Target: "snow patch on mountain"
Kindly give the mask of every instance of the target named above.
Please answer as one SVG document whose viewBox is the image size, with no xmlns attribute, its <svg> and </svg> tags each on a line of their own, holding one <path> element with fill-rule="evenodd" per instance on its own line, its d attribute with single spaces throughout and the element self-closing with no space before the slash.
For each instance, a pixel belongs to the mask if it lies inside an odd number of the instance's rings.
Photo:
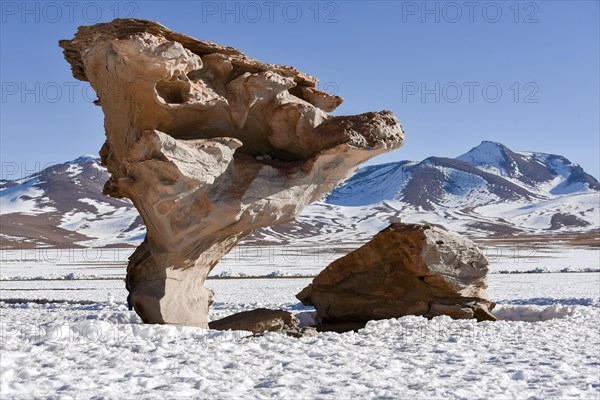
<svg viewBox="0 0 600 400">
<path fill-rule="evenodd" d="M 29 215 L 35 215 L 52 212 L 56 212 L 56 208 L 46 205 L 40 206 L 40 203 L 49 203 L 51 199 L 44 197 L 45 192 L 36 186 L 40 181 L 37 179 L 32 179 L 22 184 L 15 186 L 6 188 L 0 191 L 0 214 L 4 214 L 19 213 Z"/>
<path fill-rule="evenodd" d="M 480 145 L 472 149 L 468 152 L 456 158 L 459 160 L 464 161 L 485 171 L 502 176 L 507 176 L 506 163 L 506 155 L 503 150 L 503 147 L 497 143 L 489 141 L 483 141 Z"/>
<path fill-rule="evenodd" d="M 91 247 L 103 247 L 109 245 L 118 244 L 133 239 L 137 241 L 140 235 L 146 232 L 144 227 L 140 226 L 131 232 L 127 232 L 128 228 L 132 226 L 138 217 L 137 211 L 132 207 L 123 207 L 116 209 L 109 206 L 102 206 L 104 211 L 96 213 L 72 211 L 64 216 L 59 227 L 71 231 L 75 231 L 95 239 L 77 242 L 80 245 Z"/>
<path fill-rule="evenodd" d="M 103 246 L 142 241 L 145 229 L 136 210 L 128 200 L 110 198 L 102 194 L 102 187 L 108 176 L 106 169 L 100 165 L 99 158 L 92 156 L 83 156 L 69 162 L 53 165 L 32 175 L 13 181 L 6 181 L 0 190 L 0 212 L 3 216 L 2 233 L 3 242 L 22 243 L 28 239 L 32 239 L 44 245 L 52 244 L 56 245 Z M 27 216 L 36 216 L 35 220 L 27 219 Z"/>
<path fill-rule="evenodd" d="M 394 199 L 397 194 L 401 193 L 411 176 L 408 168 L 416 163 L 405 161 L 378 165 L 362 168 L 348 181 L 328 196 L 327 202 L 333 204 L 345 206 L 357 206 L 376 203 L 384 199 Z M 385 186 L 380 183 L 385 181 Z"/>
<path fill-rule="evenodd" d="M 115 207 L 111 206 L 109 203 L 95 200 L 94 199 L 86 198 L 82 198 L 77 201 L 87 204 L 91 205 L 96 208 L 97 212 L 101 214 L 106 214 L 115 211 Z"/>
</svg>

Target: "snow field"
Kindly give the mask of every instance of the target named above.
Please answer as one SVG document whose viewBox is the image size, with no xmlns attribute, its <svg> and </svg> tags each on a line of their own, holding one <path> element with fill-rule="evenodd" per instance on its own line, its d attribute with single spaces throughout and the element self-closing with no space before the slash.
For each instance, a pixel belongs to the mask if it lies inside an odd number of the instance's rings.
<svg viewBox="0 0 600 400">
<path fill-rule="evenodd" d="M 217 332 L 191 327 L 144 325 L 134 312 L 126 310 L 124 281 L 125 262 L 132 249 L 68 249 L 52 256 L 42 251 L 3 251 L 0 274 L 0 374 L 0 399 L 54 398 L 58 399 L 119 398 L 179 399 L 184 398 L 243 399 L 448 398 L 452 399 L 561 398 L 600 398 L 600 272 L 489 274 L 488 294 L 498 304 L 494 310 L 499 322 L 456 321 L 443 316 L 429 320 L 415 316 L 371 322 L 359 332 L 325 333 L 299 339 L 276 334 L 253 336 L 248 332 Z M 311 281 L 311 277 L 292 277 L 296 274 L 315 274 L 341 254 L 303 250 L 298 257 L 277 255 L 271 258 L 268 252 L 239 248 L 212 272 L 214 276 L 228 279 L 208 279 L 205 284 L 216 293 L 209 317 L 214 320 L 234 313 L 262 307 L 291 310 L 303 321 L 311 320 L 314 310 L 300 304 L 294 296 Z M 598 268 L 598 250 L 566 247 L 545 249 L 523 255 L 510 246 L 488 248 L 492 271 L 508 270 L 522 272 L 542 267 L 554 272 L 563 268 Z M 274 278 L 241 277 L 245 275 L 270 275 Z"/>
<path fill-rule="evenodd" d="M 506 313 L 514 319 L 494 322 L 455 321 L 447 317 L 437 317 L 431 320 L 419 317 L 409 317 L 371 322 L 357 333 L 321 333 L 313 337 L 295 338 L 274 334 L 255 336 L 242 332 L 213 332 L 197 328 L 149 325 L 144 325 L 121 305 L 99 304 L 92 306 L 57 304 L 39 305 L 27 304 L 18 307 L 14 305 L 2 307 L 3 334 L 0 346 L 3 355 L 0 362 L 2 398 L 54 397 L 61 398 L 238 398 L 420 398 L 594 398 L 600 395 L 598 372 L 598 323 L 600 312 L 599 306 L 556 306 L 527 308 L 529 316 L 544 317 L 542 322 L 527 322 L 514 317 L 524 313 Z"/>
<path fill-rule="evenodd" d="M 0 303 L 1 329 L 0 393 L 3 399 L 40 397 L 69 398 L 252 398 L 446 398 L 593 398 L 600 395 L 599 369 L 600 273 L 566 274 L 490 275 L 490 296 L 499 303 L 495 312 L 502 320 L 493 322 L 456 321 L 446 317 L 433 318 L 409 317 L 372 322 L 356 333 L 321 333 L 314 337 L 293 338 L 276 334 L 253 336 L 246 332 L 215 332 L 189 327 L 143 325 L 135 313 L 125 310 L 123 283 L 118 280 L 2 281 L 2 298 L 6 298 L 11 286 L 33 285 L 17 294 L 30 299 L 56 293 L 56 285 L 78 286 L 106 285 L 104 290 L 65 290 L 59 295 L 76 303 L 22 304 Z M 293 297 L 310 279 L 213 279 L 206 282 L 215 292 L 215 303 L 211 310 L 211 319 L 258 307 L 284 308 L 305 315 L 312 309 L 301 305 Z M 92 304 L 78 304 L 80 293 L 91 294 Z M 547 297 L 539 297 L 531 290 L 533 286 Z"/>
</svg>

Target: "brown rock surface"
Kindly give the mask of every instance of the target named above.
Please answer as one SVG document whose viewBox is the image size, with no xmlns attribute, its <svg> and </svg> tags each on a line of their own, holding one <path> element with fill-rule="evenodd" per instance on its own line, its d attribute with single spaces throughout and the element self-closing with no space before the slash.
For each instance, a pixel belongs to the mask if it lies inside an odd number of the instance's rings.
<svg viewBox="0 0 600 400">
<path fill-rule="evenodd" d="M 261 308 L 250 311 L 237 313 L 221 319 L 209 322 L 209 328 L 217 330 L 239 330 L 250 331 L 255 333 L 272 332 L 280 332 L 300 336 L 302 331 L 298 319 L 289 312 L 281 310 L 276 310 Z"/>
<path fill-rule="evenodd" d="M 481 320 L 496 320 L 490 312 L 494 305 L 485 293 L 488 261 L 473 242 L 460 236 L 430 225 L 394 223 L 376 235 L 370 242 L 332 263 L 315 278 L 312 283 L 296 296 L 303 304 L 315 306 L 319 319 L 325 323 L 339 323 L 401 317 L 407 315 L 421 315 L 427 317 L 446 315 L 459 319 L 474 318 Z"/>
<path fill-rule="evenodd" d="M 131 198 L 147 226 L 147 237 L 130 258 L 127 273 L 127 286 L 135 309 L 145 322 L 205 326 L 212 293 L 202 285 L 210 271 L 227 252 L 254 229 L 290 221 L 308 204 L 320 198 L 353 172 L 358 164 L 402 145 L 404 132 L 398 120 L 388 111 L 345 117 L 326 114 L 342 102 L 341 98 L 316 90 L 316 79 L 291 67 L 261 63 L 230 47 L 198 40 L 173 32 L 156 22 L 130 19 L 117 19 L 112 22 L 80 27 L 74 39 L 59 42 L 75 77 L 89 82 L 96 92 L 105 117 L 106 141 L 99 154 L 112 176 L 103 189 L 106 195 Z"/>
</svg>

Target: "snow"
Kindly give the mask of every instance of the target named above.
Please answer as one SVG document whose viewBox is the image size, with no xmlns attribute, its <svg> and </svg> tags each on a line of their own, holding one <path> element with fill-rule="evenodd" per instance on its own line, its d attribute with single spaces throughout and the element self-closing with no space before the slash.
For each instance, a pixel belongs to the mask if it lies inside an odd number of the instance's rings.
<svg viewBox="0 0 600 400">
<path fill-rule="evenodd" d="M 489 289 L 500 303 L 495 311 L 500 321 L 492 322 L 456 321 L 446 317 L 433 318 L 409 317 L 369 322 L 363 330 L 343 334 L 321 333 L 313 337 L 294 338 L 275 334 L 252 336 L 247 332 L 214 332 L 199 328 L 151 325 L 144 325 L 134 313 L 125 309 L 123 282 L 109 281 L 112 292 L 85 290 L 97 296 L 94 303 L 0 304 L 2 326 L 0 371 L 2 376 L 0 387 L 3 398 L 55 397 L 60 398 L 169 398 L 196 397 L 222 399 L 288 398 L 529 398 L 594 398 L 600 395 L 598 364 L 600 306 L 598 288 L 600 274 L 566 274 L 561 279 L 567 291 L 548 278 L 558 274 L 515 275 L 494 275 Z M 307 324 L 315 316 L 308 307 L 301 306 L 293 297 L 309 280 L 305 279 L 225 279 L 206 281 L 216 293 L 211 319 L 260 306 L 279 307 L 293 311 Z M 553 304 L 530 298 L 529 303 L 508 279 L 536 279 L 540 291 L 552 290 Z M 577 287 L 580 299 L 570 298 Z M 528 282 L 521 282 L 522 286 L 532 287 Z M 596 285 L 582 285 L 586 280 Z M 74 281 L 58 282 L 69 285 Z"/>
<path fill-rule="evenodd" d="M 421 210 L 397 200 L 385 200 L 378 203 L 364 206 L 343 206 L 324 203 L 315 203 L 305 208 L 301 215 L 296 218 L 298 225 L 321 223 L 325 226 L 314 232 L 307 233 L 305 238 L 299 237 L 292 233 L 277 234 L 276 228 L 270 228 L 260 231 L 271 241 L 284 241 L 293 236 L 294 241 L 311 240 L 315 239 L 315 235 L 323 235 L 315 241 L 322 243 L 344 243 L 363 240 L 370 237 L 388 225 L 391 220 L 400 220 L 407 223 L 428 223 L 441 225 L 449 230 L 475 236 L 487 237 L 490 233 L 481 225 L 485 223 L 509 227 L 516 227 L 528 233 L 547 233 L 551 225 L 551 217 L 558 212 L 573 215 L 589 224 L 584 230 L 600 229 L 600 194 L 596 192 L 580 193 L 548 199 L 539 199 L 532 203 L 524 200 L 507 202 L 494 202 L 487 189 L 479 186 L 478 179 L 465 180 L 461 178 L 461 184 L 453 190 L 461 195 L 447 194 L 442 205 L 434 205 L 434 209 L 430 211 Z M 574 231 L 573 227 L 568 226 L 551 231 L 553 233 Z M 461 174 L 457 171 L 450 174 Z"/>
<path fill-rule="evenodd" d="M 67 183 L 72 186 L 62 190 L 66 190 L 68 195 L 80 197 L 83 189 L 92 196 L 93 190 L 88 187 L 82 188 L 81 180 L 88 181 L 96 177 L 92 174 L 84 174 L 84 167 L 91 166 L 99 171 L 107 172 L 99 164 L 99 158 L 87 155 L 60 165 L 62 169 L 57 172 L 52 169 L 46 169 L 38 173 L 14 182 L 16 186 L 3 188 L 0 192 L 0 215 L 16 213 L 31 215 L 38 215 L 46 213 L 53 213 L 61 218 L 59 227 L 66 230 L 84 234 L 92 239 L 76 242 L 76 245 L 94 247 L 110 246 L 129 242 L 137 244 L 142 240 L 145 233 L 144 227 L 129 229 L 139 215 L 133 206 L 126 202 L 120 207 L 116 207 L 107 202 L 86 197 L 76 198 L 82 207 L 75 206 L 67 211 L 63 208 L 64 204 L 54 202 L 46 191 L 55 182 Z M 91 211 L 81 211 L 90 208 L 83 205 L 94 207 Z M 43 181 L 39 177 L 48 177 L 49 181 Z M 12 239 L 7 235 L 3 235 L 7 239 Z M 49 223 L 54 223 L 52 218 Z"/>
<path fill-rule="evenodd" d="M 49 280 L 88 280 L 111 279 L 104 276 L 83 274 L 78 272 L 72 272 L 67 274 L 61 275 L 54 273 L 32 277 L 28 276 L 10 276 L 0 275 L 0 281 L 18 281 Z"/>
<path fill-rule="evenodd" d="M 104 214 L 112 212 L 116 211 L 115 210 L 115 208 L 108 203 L 88 198 L 82 198 L 77 201 L 94 206 L 100 214 Z"/>
<path fill-rule="evenodd" d="M 501 144 L 489 141 L 483 141 L 480 145 L 472 149 L 468 152 L 456 158 L 459 160 L 464 161 L 485 171 L 491 173 L 505 177 L 507 174 L 505 167 L 506 157 Z"/>
<path fill-rule="evenodd" d="M 34 242 L 34 240 L 22 237 L 19 237 L 0 233 L 0 239 L 8 240 L 12 241 L 16 241 L 24 243 L 29 243 Z"/>
<path fill-rule="evenodd" d="M 445 187 L 446 191 L 456 196 L 461 196 L 467 198 L 478 195 L 480 191 L 488 191 L 485 187 L 485 179 L 467 172 L 451 169 L 446 172 L 448 176 L 448 181 L 453 183 L 453 187 Z M 469 202 L 466 202 L 463 207 L 470 206 Z"/>
<path fill-rule="evenodd" d="M 546 307 L 540 306 L 502 306 L 494 310 L 494 315 L 501 320 L 510 321 L 526 321 L 531 322 L 546 321 L 559 318 L 564 318 L 572 316 L 577 312 L 576 306 L 565 306 L 558 304 Z"/>
<path fill-rule="evenodd" d="M 337 189 L 327 198 L 326 202 L 339 207 L 354 207 L 374 219 L 383 220 L 382 212 L 402 219 L 406 222 L 427 222 L 439 224 L 453 231 L 484 236 L 494 229 L 501 231 L 504 226 L 507 233 L 516 228 L 532 234 L 550 229 L 552 216 L 557 213 L 569 214 L 589 224 L 583 228 L 579 226 L 562 226 L 558 232 L 578 231 L 600 228 L 600 194 L 581 182 L 567 183 L 575 165 L 563 157 L 549 154 L 525 152 L 514 152 L 514 157 L 521 157 L 533 171 L 519 171 L 516 163 L 508 158 L 507 149 L 499 143 L 485 141 L 456 159 L 472 164 L 471 170 L 462 170 L 440 165 L 438 160 L 431 158 L 418 164 L 405 161 L 363 168 L 353 177 Z M 430 174 L 432 168 L 440 172 L 436 177 L 444 181 L 443 198 L 431 204 L 434 210 L 426 210 L 403 202 L 404 189 L 412 177 L 413 168 L 421 164 L 428 164 Z M 519 194 L 516 199 L 507 200 L 495 193 L 490 182 L 475 174 L 477 169 L 497 175 L 528 192 L 530 196 Z M 328 208 L 318 204 L 302 213 L 307 216 L 330 215 L 335 211 L 339 215 L 351 214 L 340 208 Z M 549 170 L 548 176 L 557 175 L 544 182 L 530 183 L 522 173 L 534 174 L 537 165 L 541 171 Z M 353 226 L 353 221 L 342 221 L 343 226 Z M 396 208 L 396 214 L 390 213 L 389 208 Z M 387 211 L 381 205 L 390 205 Z M 506 166 L 508 160 L 513 164 Z"/>
<path fill-rule="evenodd" d="M 368 167 L 361 169 L 345 184 L 341 186 L 331 195 L 327 199 L 327 203 L 343 206 L 358 206 L 380 202 L 382 199 L 389 200 L 394 199 L 403 190 L 411 175 L 406 168 L 416 163 L 404 162 L 396 162 L 387 164 Z M 384 185 L 380 184 L 385 181 Z"/>
<path fill-rule="evenodd" d="M 552 194 L 557 195 L 562 195 L 580 192 L 593 191 L 589 188 L 589 184 L 585 183 L 577 182 L 573 183 L 569 183 L 565 181 L 555 186 L 551 191 Z"/>
<path fill-rule="evenodd" d="M 370 322 L 361 331 L 345 333 L 320 333 L 312 337 L 295 338 L 274 334 L 253 336 L 248 332 L 215 332 L 199 328 L 143 324 L 134 312 L 128 311 L 125 304 L 124 269 L 131 248 L 101 249 L 26 249 L 2 251 L 0 319 L 0 390 L 3 398 L 165 398 L 196 397 L 222 399 L 289 398 L 532 398 L 594 398 L 600 396 L 598 352 L 600 345 L 600 272 L 490 274 L 488 293 L 497 304 L 494 312 L 500 321 L 483 323 L 439 317 L 430 320 L 414 316 Z M 228 271 L 209 278 L 205 284 L 216 293 L 209 317 L 215 319 L 260 307 L 279 308 L 293 312 L 306 325 L 314 322 L 314 309 L 301 305 L 294 296 L 311 281 L 311 277 L 295 277 L 290 275 L 309 272 L 316 273 L 338 253 L 300 252 L 300 258 L 287 258 L 288 266 L 277 269 L 277 265 L 285 265 L 285 251 L 271 246 L 269 250 L 243 249 L 232 253 L 220 267 Z M 536 257 L 524 256 L 510 246 L 488 246 L 492 271 L 507 269 L 523 272 L 546 265 L 553 271 L 563 265 L 599 267 L 598 249 L 569 247 L 539 248 Z"/>
<path fill-rule="evenodd" d="M 75 322 L 46 324 L 42 333 L 35 332 L 22 338 L 9 335 L 2 346 L 7 355 L 2 361 L 2 394 L 9 396 L 26 393 L 36 397 L 45 397 L 55 393 L 82 398 L 106 396 L 160 398 L 168 397 L 243 398 L 314 398 L 365 397 L 468 398 L 479 397 L 496 398 L 537 396 L 546 397 L 593 396 L 598 394 L 594 363 L 584 357 L 586 340 L 594 340 L 593 332 L 583 329 L 579 334 L 573 331 L 573 324 L 598 315 L 597 311 L 544 322 L 553 330 L 565 329 L 566 336 L 580 338 L 567 346 L 561 345 L 562 336 L 537 329 L 537 325 L 524 322 L 504 321 L 492 324 L 476 324 L 437 318 L 431 321 L 413 317 L 369 323 L 360 333 L 322 334 L 315 338 L 294 339 L 272 334 L 256 337 L 224 332 L 213 333 L 195 329 L 132 324 L 123 311 L 100 310 L 110 321 L 84 319 L 87 313 L 61 306 L 51 310 L 55 312 L 79 311 L 81 319 Z M 28 357 L 12 357 L 15 346 L 27 351 Z M 522 353 L 527 347 L 530 352 L 528 358 Z"/>
<path fill-rule="evenodd" d="M 273 275 L 293 276 L 299 274 L 303 276 L 314 276 L 334 260 L 359 247 L 362 243 L 357 241 L 336 243 L 324 235 L 315 237 L 321 243 L 311 244 L 308 239 L 288 245 L 238 245 L 211 271 L 211 276 L 222 277 L 264 276 Z M 63 276 L 73 273 L 81 275 L 110 276 L 124 277 L 128 258 L 135 250 L 131 245 L 109 248 L 42 248 L 34 249 L 22 248 L 7 250 L 0 250 L 0 274 L 7 279 L 34 278 L 55 275 Z M 482 242 L 479 246 L 490 262 L 491 273 L 510 272 L 529 272 L 536 269 L 558 272 L 565 269 L 576 270 L 600 268 L 600 249 L 596 247 L 584 247 L 543 244 L 536 243 L 532 244 L 499 245 Z M 369 241 L 369 237 L 364 237 L 363 242 Z"/>
<path fill-rule="evenodd" d="M 69 163 L 67 168 L 66 173 L 68 173 L 69 178 L 74 178 L 81 174 L 82 170 L 83 172 L 83 167 L 79 164 L 75 164 L 71 163 L 70 165 Z"/>
<path fill-rule="evenodd" d="M 494 322 L 456 321 L 444 316 L 428 319 L 414 316 L 371 322 L 356 333 L 320 333 L 312 337 L 295 338 L 274 334 L 253 336 L 248 332 L 213 332 L 202 328 L 146 325 L 126 306 L 125 267 L 134 247 L 100 247 L 141 240 L 143 228 L 125 232 L 138 215 L 135 210 L 84 197 L 78 201 L 95 208 L 95 213 L 75 210 L 64 215 L 61 226 L 94 238 L 77 244 L 91 248 L 48 248 L 0 250 L 0 398 L 282 398 L 428 398 L 600 398 L 600 303 L 600 248 L 530 244 L 507 245 L 485 244 L 481 245 L 490 262 L 488 295 L 497 303 Z M 600 220 L 597 192 L 584 192 L 539 200 L 490 204 L 490 196 L 481 179 L 449 168 L 441 171 L 459 185 L 452 187 L 441 208 L 421 213 L 397 199 L 410 176 L 406 169 L 412 163 L 394 163 L 360 170 L 371 184 L 341 187 L 337 205 L 317 203 L 308 207 L 298 218 L 294 232 L 279 232 L 276 227 L 260 231 L 264 242 L 244 242 L 224 258 L 211 273 L 205 285 L 216 293 L 209 314 L 211 320 L 260 307 L 283 309 L 293 312 L 305 326 L 314 323 L 315 309 L 301 305 L 295 296 L 317 273 L 334 260 L 355 249 L 389 224 L 390 219 L 441 224 L 450 230 L 476 232 L 471 222 L 501 223 L 502 219 L 536 233 L 549 227 L 552 214 L 565 211 L 597 227 Z M 18 212 L 33 214 L 40 212 L 44 194 L 33 179 L 0 191 L 1 213 Z M 558 177 L 539 186 L 539 191 L 549 191 L 567 181 L 569 167 L 560 158 L 550 160 L 537 153 L 519 153 L 552 167 Z M 484 160 L 499 174 L 503 160 L 497 144 L 485 142 L 470 161 Z M 72 178 L 79 173 L 85 157 L 70 164 L 68 171 Z M 366 199 L 373 204 L 356 206 Z"/>
<path fill-rule="evenodd" d="M 131 231 L 127 231 L 139 215 L 136 209 L 132 207 L 122 207 L 116 208 L 107 203 L 85 198 L 78 201 L 94 206 L 98 212 L 87 212 L 75 210 L 65 213 L 62 217 L 59 227 L 68 230 L 80 233 L 94 239 L 76 242 L 77 244 L 93 248 L 120 244 L 124 242 L 131 241 L 135 243 L 139 242 L 138 237 L 145 232 L 145 227 L 139 227 Z"/>
<path fill-rule="evenodd" d="M 550 228 L 551 224 L 550 221 L 552 216 L 557 213 L 564 213 L 574 215 L 578 218 L 589 223 L 591 227 L 600 227 L 600 193 L 596 192 L 581 193 L 540 201 L 534 204 L 527 204 L 523 203 L 522 207 L 517 207 L 513 204 L 493 204 L 479 207 L 474 210 L 475 213 L 485 216 L 493 216 L 512 221 L 516 225 L 538 232 Z"/>
<path fill-rule="evenodd" d="M 32 179 L 20 185 L 3 189 L 0 193 L 0 215 L 15 213 L 20 213 L 28 215 L 35 215 L 43 213 L 57 211 L 52 206 L 40 206 L 40 202 L 47 202 L 50 200 L 44 197 L 44 191 L 34 186 L 40 181 L 37 179 Z"/>
<path fill-rule="evenodd" d="M 91 154 L 85 154 L 69 162 L 69 164 L 89 164 L 87 163 L 99 164 L 99 160 L 100 160 L 98 156 Z"/>
</svg>

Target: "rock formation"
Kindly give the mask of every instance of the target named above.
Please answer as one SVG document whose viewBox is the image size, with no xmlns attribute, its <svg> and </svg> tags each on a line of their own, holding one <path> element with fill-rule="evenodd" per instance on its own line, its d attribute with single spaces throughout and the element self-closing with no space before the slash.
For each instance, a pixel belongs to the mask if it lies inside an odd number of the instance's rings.
<svg viewBox="0 0 600 400">
<path fill-rule="evenodd" d="M 496 320 L 490 311 L 496 305 L 486 296 L 488 261 L 473 242 L 460 236 L 430 225 L 394 223 L 376 235 L 370 242 L 332 263 L 316 277 L 313 282 L 296 296 L 304 305 L 313 305 L 316 309 L 320 320 L 324 323 L 337 323 L 360 322 L 377 319 L 395 318 L 407 315 L 421 315 L 427 317 L 446 315 L 459 319 Z"/>
<path fill-rule="evenodd" d="M 172 31 L 154 21 L 118 19 L 112 22 L 80 27 L 73 39 L 59 41 L 75 78 L 89 82 L 96 92 L 105 117 L 106 141 L 99 154 L 112 176 L 104 188 L 104 193 L 117 198 L 128 197 L 139 211 L 147 227 L 147 237 L 130 258 L 126 282 L 134 308 L 145 322 L 205 326 L 212 293 L 202 285 L 208 273 L 233 246 L 255 229 L 292 220 L 307 204 L 320 198 L 353 172 L 356 166 L 370 158 L 401 146 L 404 133 L 399 122 L 389 111 L 367 113 L 355 116 L 332 116 L 327 114 L 341 104 L 342 98 L 316 90 L 316 79 L 291 67 L 261 63 L 230 47 L 198 40 Z"/>
<path fill-rule="evenodd" d="M 306 328 L 301 328 L 299 320 L 289 312 L 281 310 L 275 310 L 261 308 L 250 311 L 237 313 L 224 318 L 209 323 L 209 328 L 217 330 L 241 330 L 250 331 L 254 333 L 275 332 L 283 333 L 296 337 L 303 336 L 307 330 Z M 314 331 L 309 329 L 308 334 Z"/>
</svg>

